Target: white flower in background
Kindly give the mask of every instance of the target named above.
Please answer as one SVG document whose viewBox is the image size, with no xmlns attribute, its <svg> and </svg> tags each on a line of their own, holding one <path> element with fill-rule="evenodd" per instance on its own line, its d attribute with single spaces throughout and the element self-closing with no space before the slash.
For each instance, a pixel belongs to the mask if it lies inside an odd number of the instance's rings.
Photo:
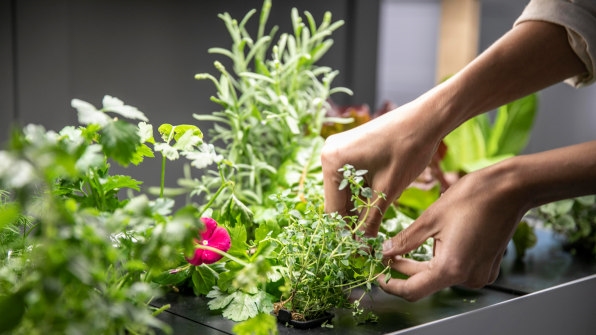
<svg viewBox="0 0 596 335">
<path fill-rule="evenodd" d="M 0 178 L 3 182 L 4 186 L 10 188 L 20 188 L 32 182 L 35 176 L 33 167 L 27 162 L 23 160 L 17 159 L 5 151 L 0 151 Z"/>
<path fill-rule="evenodd" d="M 169 160 L 175 160 L 179 158 L 179 155 L 178 150 L 171 146 L 167 143 L 156 143 L 154 146 L 154 150 L 160 152 Z"/>
<path fill-rule="evenodd" d="M 223 160 L 223 156 L 216 153 L 213 145 L 211 144 L 204 143 L 199 146 L 199 151 L 186 151 L 181 153 L 187 158 L 192 161 L 191 165 L 199 169 L 204 168 L 214 163 L 218 163 Z"/>
<path fill-rule="evenodd" d="M 140 120 L 144 121 L 148 121 L 147 117 L 140 111 L 135 107 L 124 104 L 122 100 L 108 95 L 105 95 L 102 102 L 103 104 L 103 110 L 116 113 L 126 118 Z"/>
<path fill-rule="evenodd" d="M 76 128 L 72 126 L 65 126 L 59 133 L 61 140 L 64 139 L 68 140 L 72 145 L 76 147 L 80 145 L 84 142 L 84 140 L 82 136 L 82 132 L 80 128 Z"/>
<path fill-rule="evenodd" d="M 83 154 L 77 161 L 75 165 L 78 171 L 85 172 L 89 170 L 89 168 L 96 166 L 100 166 L 104 161 L 104 156 L 102 152 L 102 149 L 101 145 L 95 144 L 87 146 Z"/>
<path fill-rule="evenodd" d="M 93 124 L 97 124 L 103 127 L 111 121 L 110 117 L 101 111 L 97 110 L 93 105 L 87 102 L 77 99 L 71 99 L 71 106 L 77 110 L 78 114 L 78 119 L 79 123 L 86 125 Z"/>
<path fill-rule="evenodd" d="M 199 136 L 195 135 L 193 130 L 187 130 L 176 142 L 175 146 L 173 147 L 181 151 L 188 151 L 193 150 L 193 148 L 197 145 L 202 142 L 202 140 Z"/>
<path fill-rule="evenodd" d="M 144 143 L 153 138 L 153 127 L 152 125 L 145 122 L 139 122 L 138 125 L 139 130 L 138 133 L 141 139 L 141 143 Z"/>
<path fill-rule="evenodd" d="M 45 143 L 49 143 L 53 144 L 57 143 L 59 135 L 53 131 L 46 131 L 44 127 L 40 125 L 28 124 L 23 129 L 23 133 L 27 141 L 34 145 Z"/>
<path fill-rule="evenodd" d="M 91 124 L 97 124 L 102 127 L 108 124 L 112 119 L 104 112 L 112 112 L 120 115 L 126 118 L 132 119 L 136 119 L 144 121 L 148 121 L 147 117 L 135 107 L 124 104 L 120 99 L 107 95 L 103 99 L 103 109 L 99 111 L 96 107 L 89 103 L 79 99 L 71 99 L 71 106 L 77 110 L 79 123 L 86 125 Z"/>
</svg>

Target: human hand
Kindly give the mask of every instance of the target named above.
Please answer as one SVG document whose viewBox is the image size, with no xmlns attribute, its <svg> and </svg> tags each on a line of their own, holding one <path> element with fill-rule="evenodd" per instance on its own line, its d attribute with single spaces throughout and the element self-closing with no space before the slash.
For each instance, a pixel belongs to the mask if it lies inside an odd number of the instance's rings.
<svg viewBox="0 0 596 335">
<path fill-rule="evenodd" d="M 393 269 L 408 276 L 407 279 L 390 279 L 387 283 L 384 276 L 378 279 L 380 287 L 387 292 L 404 298 L 410 301 L 414 301 L 447 287 L 458 285 L 474 288 L 478 288 L 495 281 L 498 275 L 503 254 L 516 227 L 527 210 L 527 204 L 522 197 L 514 192 L 516 181 L 506 168 L 506 164 L 501 164 L 465 176 L 453 185 L 410 226 L 391 239 L 386 241 L 383 247 L 383 254 Z M 420 262 L 400 257 L 417 247 L 430 237 L 434 238 L 434 256 L 430 261 Z"/>
<path fill-rule="evenodd" d="M 366 218 L 365 235 L 376 236 L 384 213 L 388 207 L 415 178 L 420 174 L 429 163 L 440 142 L 439 132 L 435 131 L 432 122 L 423 120 L 430 115 L 420 102 L 414 102 L 391 111 L 360 126 L 344 132 L 330 136 L 326 141 L 321 156 L 323 171 L 325 199 L 325 211 L 330 212 L 338 212 L 342 215 L 348 215 L 353 208 L 350 191 L 338 189 L 343 176 L 337 171 L 347 163 L 358 169 L 364 169 L 368 171 L 364 177 L 367 186 L 376 192 L 382 192 L 386 199 L 379 199 L 376 203 L 380 210 L 370 212 Z M 416 116 L 421 113 L 424 117 Z"/>
</svg>

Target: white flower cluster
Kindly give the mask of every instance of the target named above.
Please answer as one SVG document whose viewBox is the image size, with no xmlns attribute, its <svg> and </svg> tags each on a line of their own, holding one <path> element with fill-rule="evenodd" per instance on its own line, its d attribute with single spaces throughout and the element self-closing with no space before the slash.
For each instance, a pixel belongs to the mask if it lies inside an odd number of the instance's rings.
<svg viewBox="0 0 596 335">
<path fill-rule="evenodd" d="M 73 99 L 70 105 L 78 111 L 78 119 L 81 124 L 97 124 L 103 127 L 111 121 L 111 118 L 105 112 L 110 112 L 118 114 L 126 118 L 145 121 L 148 121 L 147 117 L 135 107 L 124 104 L 120 99 L 107 95 L 102 99 L 103 108 L 99 111 L 96 107 L 89 103 L 78 99 Z"/>
</svg>

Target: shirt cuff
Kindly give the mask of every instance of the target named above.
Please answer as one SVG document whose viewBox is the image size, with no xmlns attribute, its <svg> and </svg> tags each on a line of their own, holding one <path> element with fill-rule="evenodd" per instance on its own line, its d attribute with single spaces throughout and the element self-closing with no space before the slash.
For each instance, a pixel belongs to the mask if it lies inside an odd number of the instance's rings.
<svg viewBox="0 0 596 335">
<path fill-rule="evenodd" d="M 514 26 L 527 21 L 543 21 L 563 26 L 567 31 L 570 46 L 575 53 L 585 65 L 587 72 L 583 74 L 567 79 L 565 82 L 575 87 L 585 86 L 595 81 L 596 63 L 596 1 L 590 0 L 577 0 L 573 1 L 565 0 L 532 0 L 526 7 L 519 18 L 515 21 Z"/>
</svg>

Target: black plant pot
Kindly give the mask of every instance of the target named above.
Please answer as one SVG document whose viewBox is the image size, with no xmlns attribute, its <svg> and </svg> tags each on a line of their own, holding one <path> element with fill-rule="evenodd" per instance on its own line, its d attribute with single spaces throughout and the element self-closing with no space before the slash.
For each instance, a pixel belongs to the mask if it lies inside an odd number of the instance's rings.
<svg viewBox="0 0 596 335">
<path fill-rule="evenodd" d="M 280 309 L 277 314 L 277 318 L 278 322 L 285 324 L 283 325 L 291 326 L 297 329 L 309 329 L 319 327 L 326 322 L 331 322 L 334 316 L 334 314 L 327 312 L 322 316 L 316 319 L 309 320 L 303 321 L 293 320 L 291 316 L 291 312 L 285 309 Z"/>
</svg>

